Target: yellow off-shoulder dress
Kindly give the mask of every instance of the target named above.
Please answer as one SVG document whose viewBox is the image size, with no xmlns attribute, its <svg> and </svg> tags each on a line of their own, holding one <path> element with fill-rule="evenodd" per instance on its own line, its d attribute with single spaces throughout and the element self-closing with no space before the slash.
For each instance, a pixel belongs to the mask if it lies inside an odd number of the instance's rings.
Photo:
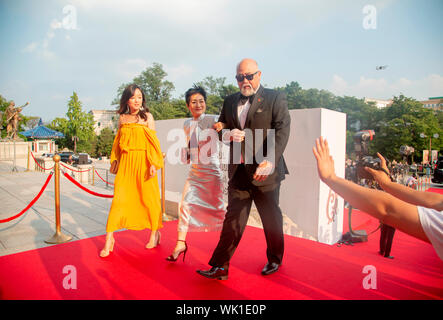
<svg viewBox="0 0 443 320">
<path fill-rule="evenodd" d="M 157 175 L 148 179 L 149 168 L 152 163 L 157 169 L 165 167 L 159 141 L 154 130 L 149 129 L 146 125 L 135 123 L 124 123 L 120 128 L 114 140 L 110 161 L 119 160 L 119 166 L 114 185 L 114 195 L 107 223 L 106 231 L 110 232 L 121 229 L 142 230 L 148 228 L 154 231 L 162 228 L 162 218 L 160 194 Z"/>
</svg>

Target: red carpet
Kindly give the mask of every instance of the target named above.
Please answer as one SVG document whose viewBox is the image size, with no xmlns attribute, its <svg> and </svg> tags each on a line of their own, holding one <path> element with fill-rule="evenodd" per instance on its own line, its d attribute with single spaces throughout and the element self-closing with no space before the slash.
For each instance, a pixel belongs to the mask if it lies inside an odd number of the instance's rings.
<svg viewBox="0 0 443 320">
<path fill-rule="evenodd" d="M 104 236 L 96 237 L 0 257 L 0 299 L 151 299 L 186 300 L 229 299 L 233 300 L 340 299 L 443 299 L 443 264 L 430 245 L 397 231 L 395 235 L 391 254 L 396 257 L 393 261 L 377 255 L 379 231 L 371 235 L 368 242 L 353 245 L 331 246 L 290 236 L 285 236 L 285 251 L 284 262 L 279 272 L 266 277 L 261 276 L 260 272 L 265 263 L 265 242 L 262 229 L 247 227 L 243 238 L 231 262 L 229 281 L 209 280 L 198 275 L 194 270 L 208 268 L 207 262 L 218 240 L 218 233 L 191 233 L 188 237 L 189 250 L 185 262 L 170 263 L 165 260 L 175 244 L 177 221 L 164 223 L 161 246 L 151 250 L 144 249 L 148 233 L 143 231 L 123 231 L 115 234 L 116 242 L 114 252 L 106 259 L 99 258 L 98 254 L 104 243 Z M 367 215 L 354 210 L 352 221 L 354 231 L 364 226 L 368 233 L 376 228 L 378 223 Z M 362 272 L 366 264 L 376 267 L 377 289 L 363 289 L 363 279 L 368 275 Z M 77 289 L 63 289 L 63 278 L 74 275 L 69 271 L 63 272 L 63 268 L 68 265 L 76 267 Z"/>
<path fill-rule="evenodd" d="M 435 188 L 430 188 L 426 191 L 430 192 L 439 193 L 439 194 L 443 194 L 443 189 Z"/>
</svg>

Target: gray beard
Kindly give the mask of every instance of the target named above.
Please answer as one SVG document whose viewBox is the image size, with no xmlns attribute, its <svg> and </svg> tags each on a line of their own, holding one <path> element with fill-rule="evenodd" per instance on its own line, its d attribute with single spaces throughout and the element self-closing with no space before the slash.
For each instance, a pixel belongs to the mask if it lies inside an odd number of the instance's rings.
<svg viewBox="0 0 443 320">
<path fill-rule="evenodd" d="M 252 87 L 250 88 L 246 88 L 242 87 L 240 91 L 241 93 L 242 94 L 247 97 L 254 95 L 255 93 L 254 89 Z"/>
</svg>

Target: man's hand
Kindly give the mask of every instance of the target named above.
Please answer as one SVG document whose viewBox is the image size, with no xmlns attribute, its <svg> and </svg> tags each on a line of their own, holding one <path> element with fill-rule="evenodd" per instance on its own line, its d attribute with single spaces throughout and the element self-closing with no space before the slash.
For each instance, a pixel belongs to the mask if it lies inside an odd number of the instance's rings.
<svg viewBox="0 0 443 320">
<path fill-rule="evenodd" d="M 234 129 L 230 131 L 230 137 L 232 141 L 237 142 L 242 142 L 244 140 L 245 136 L 245 132 L 241 130 L 237 129 Z"/>
<path fill-rule="evenodd" d="M 272 163 L 266 160 L 262 162 L 261 162 L 257 168 L 256 171 L 253 176 L 254 180 L 258 181 L 259 182 L 266 180 L 269 175 L 273 172 L 273 167 L 274 167 Z"/>
<path fill-rule="evenodd" d="M 322 181 L 326 183 L 331 180 L 336 176 L 335 173 L 333 157 L 329 155 L 329 149 L 328 145 L 327 140 L 321 137 L 316 139 L 316 147 L 313 147 L 313 152 L 315 157 L 317 161 L 317 167 L 319 176 Z"/>
<path fill-rule="evenodd" d="M 391 181 L 390 177 L 386 174 L 390 172 L 389 171 L 388 168 L 386 164 L 386 161 L 383 156 L 379 153 L 377 153 L 377 155 L 380 159 L 381 160 L 380 167 L 385 170 L 385 172 L 381 170 L 375 170 L 371 168 L 365 167 L 365 170 L 370 173 L 380 186 L 382 186 L 387 183 L 391 182 Z"/>
</svg>

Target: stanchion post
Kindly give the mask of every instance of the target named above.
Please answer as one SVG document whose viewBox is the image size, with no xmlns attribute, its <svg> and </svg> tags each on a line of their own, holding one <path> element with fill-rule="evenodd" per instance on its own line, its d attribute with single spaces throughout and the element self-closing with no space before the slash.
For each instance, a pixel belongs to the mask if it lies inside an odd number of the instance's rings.
<svg viewBox="0 0 443 320">
<path fill-rule="evenodd" d="M 31 147 L 29 143 L 28 144 L 28 148 L 27 163 L 27 167 L 26 172 L 30 171 L 30 159 Z"/>
<path fill-rule="evenodd" d="M 108 174 L 108 169 L 106 169 L 106 189 L 108 188 L 109 182 L 108 184 L 109 179 Z"/>
<path fill-rule="evenodd" d="M 55 209 L 56 227 L 56 231 L 54 235 L 49 239 L 44 241 L 45 243 L 52 244 L 58 244 L 66 242 L 71 240 L 73 237 L 66 235 L 61 232 L 60 206 L 60 169 L 59 162 L 61 158 L 57 153 L 53 158 L 54 162 L 54 167 L 55 175 L 54 173 L 55 188 L 54 192 L 55 196 Z"/>
<path fill-rule="evenodd" d="M 13 141 L 13 155 L 14 153 L 13 161 L 13 165 L 12 172 L 18 172 L 18 170 L 16 164 L 16 142 L 14 138 Z"/>
<path fill-rule="evenodd" d="M 166 165 L 164 162 L 164 165 L 161 171 L 161 190 L 162 196 L 161 200 L 162 212 L 163 220 L 167 221 L 169 220 L 166 214 L 165 201 L 165 171 Z M 163 160 L 164 160 L 166 155 L 163 151 L 162 156 L 163 156 Z"/>
</svg>

